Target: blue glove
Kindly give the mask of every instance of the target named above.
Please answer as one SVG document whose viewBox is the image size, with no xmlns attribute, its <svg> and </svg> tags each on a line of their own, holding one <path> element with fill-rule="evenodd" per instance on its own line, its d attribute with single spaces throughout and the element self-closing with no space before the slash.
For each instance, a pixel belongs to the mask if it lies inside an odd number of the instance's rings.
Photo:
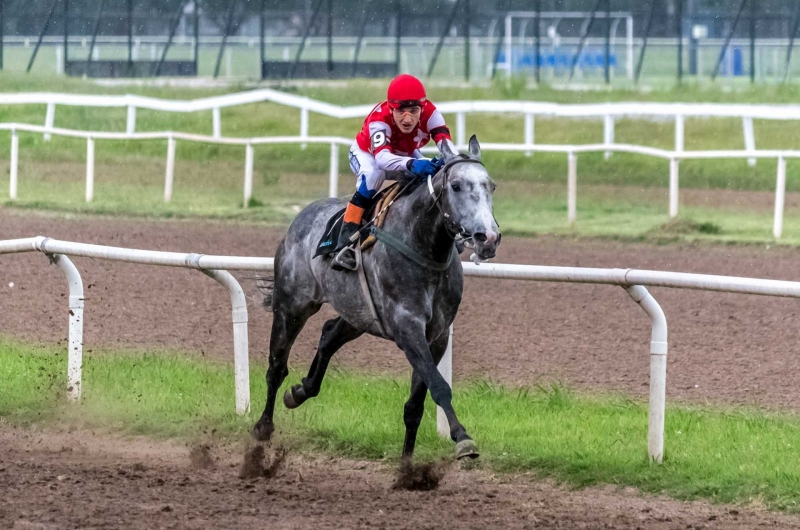
<svg viewBox="0 0 800 530">
<path fill-rule="evenodd" d="M 431 159 L 431 163 L 436 167 L 437 171 L 444 167 L 445 163 L 443 159 L 440 159 L 436 157 L 435 157 Z"/>
<path fill-rule="evenodd" d="M 425 178 L 429 176 L 433 176 L 438 170 L 435 164 L 431 160 L 423 159 L 417 159 L 411 161 L 408 167 L 412 174 L 420 178 Z"/>
</svg>

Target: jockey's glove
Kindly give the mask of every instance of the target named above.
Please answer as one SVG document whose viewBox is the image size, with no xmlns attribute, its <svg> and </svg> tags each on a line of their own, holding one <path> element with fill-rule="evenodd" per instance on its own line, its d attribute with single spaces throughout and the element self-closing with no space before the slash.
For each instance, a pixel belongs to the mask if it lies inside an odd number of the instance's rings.
<svg viewBox="0 0 800 530">
<path fill-rule="evenodd" d="M 445 164 L 444 159 L 440 159 L 436 157 L 435 157 L 431 159 L 431 163 L 435 166 L 437 171 L 441 169 Z"/>
<path fill-rule="evenodd" d="M 433 176 L 438 170 L 435 164 L 431 160 L 423 159 L 412 159 L 407 165 L 408 170 L 417 177 L 421 178 L 425 178 L 429 176 Z"/>
</svg>

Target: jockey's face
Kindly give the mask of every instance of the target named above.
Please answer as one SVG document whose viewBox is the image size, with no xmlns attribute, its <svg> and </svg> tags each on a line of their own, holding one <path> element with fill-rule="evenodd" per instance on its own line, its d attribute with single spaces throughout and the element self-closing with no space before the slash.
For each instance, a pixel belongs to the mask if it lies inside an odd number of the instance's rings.
<svg viewBox="0 0 800 530">
<path fill-rule="evenodd" d="M 414 130 L 420 121 L 421 111 L 421 106 L 413 106 L 411 107 L 403 107 L 395 109 L 392 109 L 392 113 L 394 120 L 401 132 L 408 134 Z"/>
</svg>

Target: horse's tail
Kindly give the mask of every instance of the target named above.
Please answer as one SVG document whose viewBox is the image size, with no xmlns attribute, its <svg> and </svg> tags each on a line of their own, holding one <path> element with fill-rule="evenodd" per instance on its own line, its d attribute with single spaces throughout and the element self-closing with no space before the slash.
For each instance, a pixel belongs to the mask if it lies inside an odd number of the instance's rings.
<svg viewBox="0 0 800 530">
<path fill-rule="evenodd" d="M 268 309 L 272 308 L 274 289 L 274 275 L 272 276 L 260 276 L 256 277 L 256 288 L 264 295 L 263 306 Z"/>
</svg>

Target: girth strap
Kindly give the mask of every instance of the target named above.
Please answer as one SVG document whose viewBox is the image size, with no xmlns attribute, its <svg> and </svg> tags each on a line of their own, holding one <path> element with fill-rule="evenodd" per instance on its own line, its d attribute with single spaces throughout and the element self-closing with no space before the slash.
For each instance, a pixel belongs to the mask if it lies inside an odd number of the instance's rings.
<svg viewBox="0 0 800 530">
<path fill-rule="evenodd" d="M 386 335 L 376 310 L 366 277 L 365 272 L 360 241 L 355 244 L 356 266 L 360 284 L 366 303 L 370 311 L 372 319 L 380 335 Z"/>
<path fill-rule="evenodd" d="M 453 256 L 456 252 L 453 244 L 453 250 L 448 261 L 443 263 L 434 261 L 423 256 L 400 240 L 391 234 L 373 225 L 370 230 L 371 234 L 375 236 L 376 239 L 393 248 L 415 263 L 431 270 L 442 272 L 449 269 Z"/>
</svg>

